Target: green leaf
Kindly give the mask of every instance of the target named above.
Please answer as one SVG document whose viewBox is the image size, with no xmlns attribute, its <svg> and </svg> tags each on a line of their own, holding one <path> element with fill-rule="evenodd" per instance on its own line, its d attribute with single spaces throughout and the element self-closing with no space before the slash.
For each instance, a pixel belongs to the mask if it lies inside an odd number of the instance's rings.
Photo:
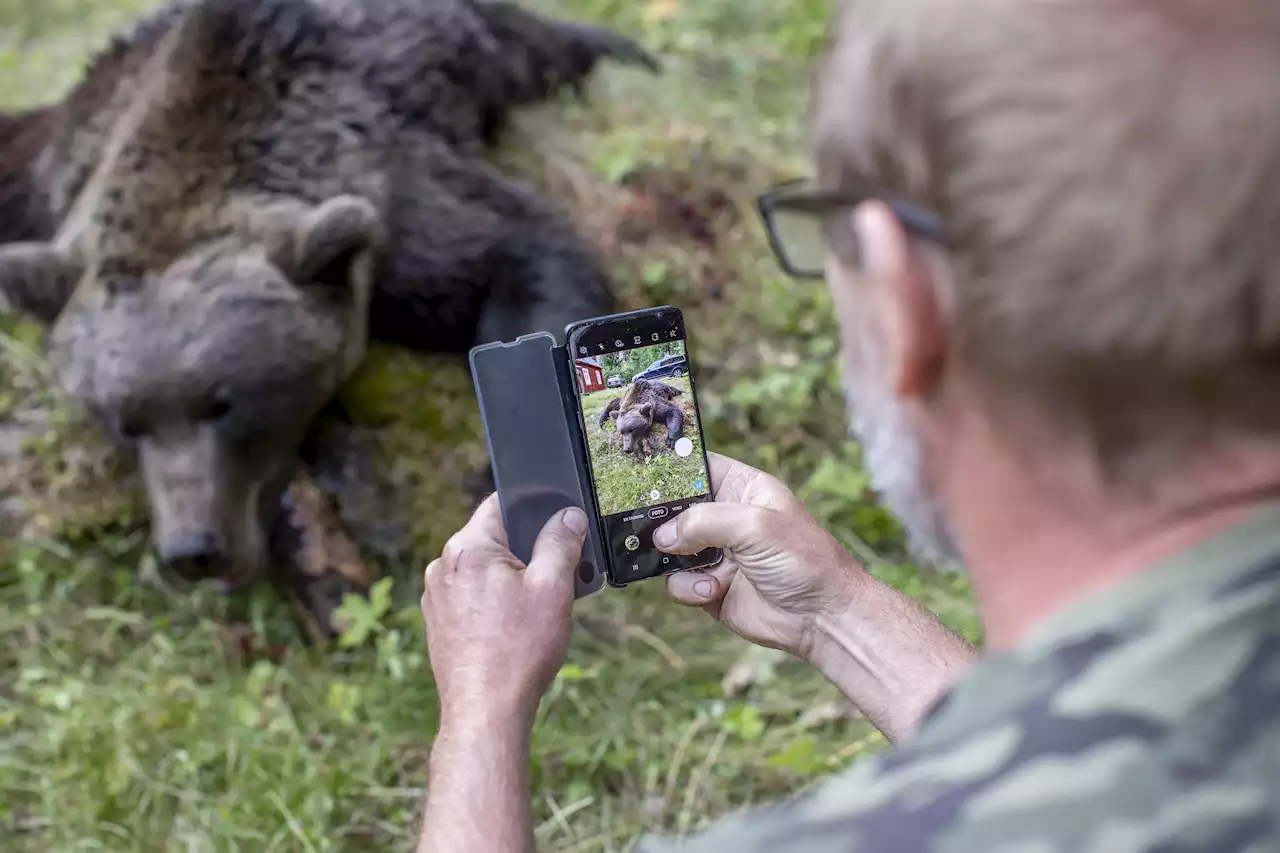
<svg viewBox="0 0 1280 853">
<path fill-rule="evenodd" d="M 761 737 L 765 729 L 765 724 L 758 709 L 753 704 L 741 703 L 729 707 L 721 719 L 721 725 L 726 731 L 744 741 L 756 741 Z"/>
<path fill-rule="evenodd" d="M 816 741 L 811 737 L 805 737 L 794 741 L 783 750 L 767 758 L 765 762 L 767 766 L 786 769 L 800 775 L 809 775 L 824 769 L 825 762 L 818 752 Z"/>
<path fill-rule="evenodd" d="M 389 612 L 391 605 L 391 593 L 395 579 L 389 576 L 382 578 L 374 583 L 370 591 L 370 604 L 375 617 L 379 621 Z"/>
<path fill-rule="evenodd" d="M 567 663 L 560 669 L 557 677 L 560 681 L 571 682 L 590 680 L 597 678 L 598 674 L 598 670 L 594 669 L 585 669 L 577 664 Z"/>
<path fill-rule="evenodd" d="M 260 660 L 255 663 L 250 671 L 246 680 L 246 691 L 252 698 L 259 699 L 265 694 L 276 671 L 275 665 L 267 660 Z"/>
<path fill-rule="evenodd" d="M 360 692 L 357 687 L 342 681 L 334 681 L 329 686 L 326 698 L 326 706 L 331 710 L 337 713 L 340 719 L 344 724 L 351 725 L 356 721 L 356 711 L 360 703 Z"/>
<path fill-rule="evenodd" d="M 406 660 L 401 647 L 401 632 L 397 629 L 392 629 L 382 634 L 378 641 L 378 656 L 381 667 L 396 681 L 403 680 L 406 669 Z"/>
<path fill-rule="evenodd" d="M 655 259 L 647 262 L 643 265 L 641 276 L 645 284 L 652 285 L 656 285 L 660 284 L 667 278 L 670 273 L 670 268 L 667 262 L 661 259 Z"/>
<path fill-rule="evenodd" d="M 238 696 L 233 700 L 232 705 L 233 712 L 240 723 L 249 728 L 256 728 L 259 724 L 261 715 L 258 707 L 253 700 L 245 696 Z"/>
<path fill-rule="evenodd" d="M 362 645 L 374 634 L 381 632 L 380 614 L 374 605 L 381 603 L 384 614 L 388 605 L 386 601 L 378 602 L 372 600 L 377 594 L 377 584 L 371 591 L 371 599 L 366 599 L 361 595 L 349 594 L 345 595 L 342 603 L 335 613 L 337 617 L 347 621 L 347 626 L 339 638 L 339 646 L 343 648 L 352 648 Z"/>
</svg>

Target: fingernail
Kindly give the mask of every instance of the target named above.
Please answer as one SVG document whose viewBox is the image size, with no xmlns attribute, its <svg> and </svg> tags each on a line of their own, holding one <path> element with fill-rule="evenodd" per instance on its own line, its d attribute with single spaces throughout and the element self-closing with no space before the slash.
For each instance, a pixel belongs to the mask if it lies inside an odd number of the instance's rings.
<svg viewBox="0 0 1280 853">
<path fill-rule="evenodd" d="M 704 579 L 695 582 L 693 589 L 694 594 L 701 599 L 710 599 L 714 591 L 714 586 L 711 580 Z"/>
<path fill-rule="evenodd" d="M 587 518 L 584 512 L 580 508 L 574 507 L 570 507 L 565 512 L 563 518 L 563 523 L 567 529 L 576 535 L 581 536 L 585 534 L 587 529 Z"/>
<path fill-rule="evenodd" d="M 673 522 L 668 522 L 655 530 L 653 537 L 654 544 L 660 547 L 670 547 L 675 545 L 676 539 L 676 534 Z"/>
</svg>

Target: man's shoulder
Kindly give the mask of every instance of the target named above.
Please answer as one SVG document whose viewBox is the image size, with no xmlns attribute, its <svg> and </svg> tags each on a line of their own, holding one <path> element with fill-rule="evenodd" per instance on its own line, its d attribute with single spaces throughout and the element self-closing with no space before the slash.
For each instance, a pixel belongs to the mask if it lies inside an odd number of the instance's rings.
<svg viewBox="0 0 1280 853">
<path fill-rule="evenodd" d="M 1043 821 L 1043 804 L 1085 792 L 1097 807 L 1113 810 L 1126 795 L 1126 780 L 1141 761 L 1142 747 L 1102 748 L 1090 755 L 1049 755 L 1029 744 L 1027 732 L 1015 720 L 947 742 L 923 742 L 859 761 L 855 766 L 789 801 L 729 818 L 685 845 L 647 839 L 635 853 L 751 853 L 786 850 L 790 853 L 909 853 L 922 850 L 999 851 L 1005 842 L 1019 836 L 1024 845 L 1027 814 L 1036 814 L 1035 823 Z M 1041 826 L 1035 833 L 1045 852 L 1057 849 Z M 1075 819 L 1088 821 L 1100 816 L 1084 804 Z"/>
<path fill-rule="evenodd" d="M 1108 629 L 1073 637 L 1037 654 L 1007 654 L 981 660 L 929 716 L 918 737 L 905 746 L 858 763 L 848 771 L 787 802 L 731 818 L 683 846 L 648 840 L 637 853 L 751 853 L 786 850 L 790 853 L 906 853 L 939 850 L 967 853 L 1012 851 L 1153 850 L 1168 844 L 1190 851 L 1246 850 L 1280 841 L 1280 784 L 1280 601 L 1274 568 L 1235 585 L 1219 602 L 1199 608 L 1190 622 L 1166 618 L 1142 631 Z"/>
<path fill-rule="evenodd" d="M 879 853 L 1128 850 L 1237 851 L 1280 848 L 1280 612 L 1280 513 L 1279 506 L 1113 590 L 1073 608 L 1014 651 L 979 661 L 927 717 L 918 736 L 907 745 L 865 761 L 789 802 L 731 818 L 684 846 L 652 841 L 640 845 L 638 853 L 764 853 Z"/>
<path fill-rule="evenodd" d="M 1150 722 L 1118 715 L 1086 715 L 1065 724 L 1037 713 L 945 742 L 927 741 L 858 762 L 854 767 L 787 802 L 730 817 L 685 843 L 645 838 L 634 853 L 908 853 L 943 850 L 958 853 L 1002 853 L 1006 851 L 1152 850 L 1223 851 L 1270 849 L 1280 838 L 1274 815 L 1280 812 L 1276 767 L 1280 767 L 1280 724 L 1272 713 L 1229 748 L 1221 730 L 1158 735 Z"/>
</svg>

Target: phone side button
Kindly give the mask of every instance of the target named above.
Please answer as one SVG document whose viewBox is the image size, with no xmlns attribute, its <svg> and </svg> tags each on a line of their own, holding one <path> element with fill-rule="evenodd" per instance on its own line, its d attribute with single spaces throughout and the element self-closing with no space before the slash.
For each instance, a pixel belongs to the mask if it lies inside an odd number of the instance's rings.
<svg viewBox="0 0 1280 853">
<path fill-rule="evenodd" d="M 668 513 L 668 508 L 664 507 L 660 507 L 649 510 L 648 517 L 654 519 L 665 517 Z"/>
</svg>

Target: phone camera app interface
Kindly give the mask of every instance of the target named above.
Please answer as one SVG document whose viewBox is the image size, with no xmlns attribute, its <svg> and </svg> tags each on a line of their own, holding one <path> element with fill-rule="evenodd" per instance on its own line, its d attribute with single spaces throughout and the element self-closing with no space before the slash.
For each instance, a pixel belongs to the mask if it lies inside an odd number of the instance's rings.
<svg viewBox="0 0 1280 853">
<path fill-rule="evenodd" d="M 658 551 L 652 544 L 652 531 L 692 504 L 710 498 L 710 489 L 698 410 L 690 377 L 683 331 L 666 320 L 662 325 L 637 323 L 624 338 L 615 331 L 587 340 L 584 335 L 574 355 L 592 476 L 617 580 L 629 582 L 708 562 L 708 555 L 674 556 Z"/>
</svg>

